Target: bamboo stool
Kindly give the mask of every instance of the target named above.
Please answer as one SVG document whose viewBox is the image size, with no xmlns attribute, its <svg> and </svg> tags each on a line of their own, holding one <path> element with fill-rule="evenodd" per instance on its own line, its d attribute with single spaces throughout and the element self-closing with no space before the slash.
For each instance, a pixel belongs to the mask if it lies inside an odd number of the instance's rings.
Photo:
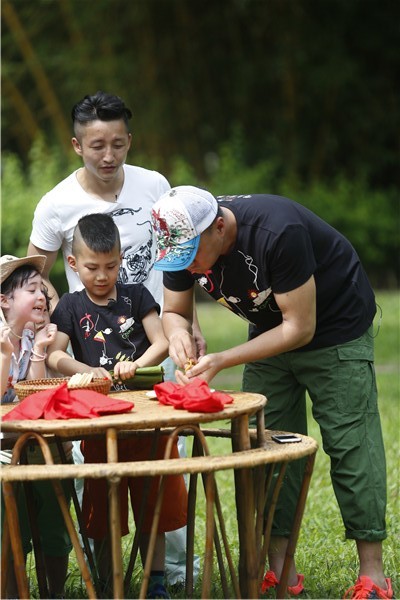
<svg viewBox="0 0 400 600">
<path fill-rule="evenodd" d="M 285 463 L 307 456 L 308 460 L 297 508 L 295 521 L 289 541 L 285 563 L 277 593 L 277 598 L 284 597 L 290 565 L 294 555 L 317 446 L 316 441 L 304 435 L 300 444 L 279 446 L 268 439 L 270 432 L 266 432 L 267 439 L 263 448 L 256 448 L 221 456 L 204 455 L 170 460 L 153 460 L 133 463 L 66 465 L 54 465 L 45 441 L 35 434 L 25 434 L 16 442 L 17 456 L 24 443 L 32 436 L 37 438 L 47 461 L 48 465 L 15 465 L 16 457 L 12 465 L 1 468 L 12 548 L 18 571 L 17 577 L 23 597 L 28 597 L 27 581 L 18 528 L 18 521 L 11 483 L 17 481 L 52 480 L 66 521 L 70 523 L 69 531 L 88 592 L 89 598 L 96 598 L 94 589 L 60 485 L 59 480 L 82 477 L 117 479 L 124 477 L 164 475 L 188 473 L 192 475 L 207 473 L 228 469 L 234 469 L 241 472 L 255 469 L 260 466 L 265 473 L 265 465 L 282 463 L 265 528 L 262 527 L 265 495 L 272 478 L 272 473 L 268 475 L 268 481 L 263 493 L 258 489 L 256 503 L 257 511 L 253 532 L 245 532 L 246 543 L 250 548 L 255 534 L 255 548 L 261 547 L 261 554 L 256 563 L 256 575 L 259 587 L 268 547 L 273 514 L 283 476 Z M 207 599 L 211 577 L 211 568 L 214 525 L 211 508 L 214 502 L 220 511 L 220 503 L 215 500 L 215 483 L 213 478 L 207 478 L 207 518 L 204 575 L 202 597 Z M 151 561 L 151 553 L 155 547 L 151 542 L 146 563 L 140 597 L 145 597 Z M 207 430 L 206 434 L 230 438 L 230 432 L 222 430 Z M 236 597 L 258 597 L 258 594 L 244 595 L 234 583 Z M 173 435 L 182 435 L 188 428 L 183 426 L 173 432 L 168 449 L 172 443 Z M 3 553 L 3 560 L 7 553 L 7 531 L 5 531 Z M 152 535 L 155 539 L 157 524 L 156 519 L 153 524 Z M 157 502 L 160 508 L 162 490 Z M 264 542 L 259 547 L 259 541 L 263 536 Z M 191 552 L 192 538 L 187 549 Z M 223 539 L 226 552 L 227 541 Z M 208 452 L 206 445 L 201 445 Z M 253 429 L 252 434 L 254 439 L 255 433 Z M 189 508 L 192 515 L 193 508 Z"/>
<path fill-rule="evenodd" d="M 260 559 L 267 544 L 262 545 L 264 534 L 264 516 L 265 490 L 270 484 L 263 485 L 266 472 L 265 465 L 270 465 L 268 472 L 276 463 L 285 463 L 304 457 L 308 458 L 285 564 L 278 589 L 278 597 L 282 597 L 286 589 L 288 570 L 297 539 L 317 446 L 315 441 L 304 435 L 300 444 L 281 446 L 271 441 L 264 429 L 264 407 L 267 399 L 259 394 L 232 392 L 234 402 L 217 413 L 191 413 L 151 401 L 144 392 L 129 392 L 111 396 L 134 401 L 135 405 L 131 412 L 120 415 L 110 415 L 93 419 L 10 421 L 3 423 L 3 431 L 20 435 L 20 440 L 38 435 L 45 445 L 44 436 L 64 440 L 100 436 L 107 441 L 107 464 L 24 465 L 7 465 L 0 470 L 5 484 L 15 481 L 46 480 L 80 478 L 105 478 L 109 481 L 110 503 L 110 528 L 112 539 L 114 598 L 120 598 L 124 595 L 119 521 L 118 514 L 118 496 L 119 482 L 122 477 L 161 476 L 172 474 L 190 474 L 194 481 L 196 475 L 201 474 L 209 495 L 208 516 L 214 503 L 218 514 L 219 499 L 212 481 L 207 475 L 222 470 L 235 469 L 235 492 L 239 539 L 239 573 L 240 589 L 233 592 L 237 597 L 252 598 L 259 597 L 262 568 Z M 161 429 L 162 434 L 177 431 L 182 434 L 186 426 L 193 434 L 193 428 L 214 421 L 231 420 L 231 432 L 222 433 L 224 437 L 230 437 L 233 453 L 220 456 L 209 456 L 204 444 L 196 439 L 198 457 L 118 463 L 117 442 L 119 435 L 139 434 L 144 431 Z M 209 531 L 214 528 L 215 520 L 208 517 L 207 553 L 212 546 L 212 536 Z M 249 417 L 257 415 L 257 430 L 249 430 Z M 15 537 L 19 538 L 15 518 L 10 529 L 16 547 Z M 214 534 L 218 561 L 223 552 Z M 16 502 L 11 493 L 7 513 L 12 514 L 12 504 Z M 3 551 L 7 550 L 8 530 L 3 537 Z M 269 509 L 267 522 L 272 522 L 273 505 Z M 188 535 L 194 526 L 194 518 L 188 529 Z M 209 583 L 211 576 L 206 572 L 205 581 Z M 19 568 L 24 570 L 23 556 Z M 88 591 L 89 597 L 94 597 L 94 591 Z M 204 565 L 210 574 L 209 562 Z M 10 409 L 3 405 L 2 412 Z M 188 556 L 191 551 L 189 537 Z M 194 509 L 189 509 L 189 514 L 194 514 Z M 196 494 L 189 492 L 189 499 Z M 212 435 L 211 430 L 205 433 Z"/>
</svg>

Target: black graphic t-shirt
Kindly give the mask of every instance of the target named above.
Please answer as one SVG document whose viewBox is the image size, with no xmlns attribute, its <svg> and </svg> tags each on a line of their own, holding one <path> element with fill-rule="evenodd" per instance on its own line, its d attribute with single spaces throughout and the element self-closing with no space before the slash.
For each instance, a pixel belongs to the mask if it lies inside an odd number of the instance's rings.
<svg viewBox="0 0 400 600">
<path fill-rule="evenodd" d="M 224 196 L 218 198 L 220 205 L 232 211 L 237 221 L 237 237 L 235 246 L 229 255 L 221 257 L 207 273 L 191 275 L 188 271 L 164 272 L 163 279 L 166 288 L 177 291 L 189 289 L 195 281 L 216 300 L 252 324 L 251 333 L 253 337 L 282 323 L 282 316 L 273 295 L 287 292 L 302 286 L 313 274 L 316 282 L 317 316 L 316 332 L 312 341 L 297 351 L 304 351 L 344 343 L 362 335 L 371 323 L 376 310 L 374 294 L 355 250 L 345 237 L 305 207 L 287 198 L 270 195 L 250 195 L 246 196 Z"/>
<path fill-rule="evenodd" d="M 74 356 L 77 360 L 93 367 L 103 367 L 108 371 L 112 370 L 117 362 L 128 360 L 133 361 L 138 359 L 148 348 L 150 344 L 142 324 L 143 318 L 154 308 L 160 314 L 160 308 L 149 291 L 141 284 L 135 284 L 129 285 L 117 284 L 117 300 L 108 306 L 100 306 L 91 301 L 84 290 L 77 292 L 63 294 L 51 317 L 52 322 L 57 324 L 58 330 L 68 335 L 71 341 Z"/>
</svg>

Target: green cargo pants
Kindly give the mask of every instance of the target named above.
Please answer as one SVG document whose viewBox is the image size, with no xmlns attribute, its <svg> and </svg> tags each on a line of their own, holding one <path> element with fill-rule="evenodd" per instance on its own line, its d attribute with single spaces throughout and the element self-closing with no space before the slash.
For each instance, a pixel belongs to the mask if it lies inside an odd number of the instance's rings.
<svg viewBox="0 0 400 600">
<path fill-rule="evenodd" d="M 379 414 L 377 404 L 377 393 L 374 366 L 374 342 L 371 329 L 359 338 L 341 345 L 305 352 L 288 352 L 279 356 L 247 364 L 243 376 L 243 391 L 262 393 L 268 398 L 265 412 L 266 428 L 307 434 L 306 390 L 311 398 L 313 415 L 320 428 L 324 449 L 331 461 L 331 479 L 344 524 L 347 538 L 361 540 L 378 541 L 386 538 L 385 522 L 386 500 L 386 462 Z M 275 515 L 272 535 L 288 537 L 290 531 L 304 467 L 304 459 L 289 464 Z"/>
</svg>

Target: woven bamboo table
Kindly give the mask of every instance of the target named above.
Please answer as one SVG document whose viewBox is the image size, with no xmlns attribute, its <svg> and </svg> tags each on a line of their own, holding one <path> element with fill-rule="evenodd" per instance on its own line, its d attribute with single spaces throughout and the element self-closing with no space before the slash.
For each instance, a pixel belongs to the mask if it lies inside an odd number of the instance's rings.
<svg viewBox="0 0 400 600">
<path fill-rule="evenodd" d="M 218 413 L 196 413 L 178 410 L 149 399 L 144 391 L 110 394 L 115 397 L 132 401 L 136 406 L 128 413 L 89 419 L 10 421 L 2 422 L 2 431 L 20 435 L 13 451 L 19 456 L 20 448 L 33 436 L 44 448 L 46 436 L 56 436 L 61 439 L 83 439 L 95 435 L 105 436 L 108 462 L 104 464 L 54 465 L 43 449 L 47 465 L 10 465 L 2 468 L 2 476 L 8 522 L 15 518 L 16 511 L 10 499 L 10 488 L 13 481 L 51 480 L 60 486 L 60 479 L 106 477 L 110 487 L 110 527 L 112 542 L 114 598 L 124 598 L 118 499 L 118 488 L 121 477 L 130 476 L 208 473 L 226 469 L 235 469 L 235 488 L 239 541 L 239 586 L 236 595 L 246 598 L 259 598 L 260 579 L 267 551 L 274 507 L 287 462 L 308 457 L 294 525 L 278 590 L 278 597 L 284 597 L 290 565 L 294 554 L 313 466 L 317 445 L 315 441 L 306 436 L 297 444 L 277 445 L 264 430 L 264 407 L 267 399 L 261 394 L 232 392 L 234 402 Z M 200 456 L 177 459 L 122 463 L 117 462 L 117 436 L 136 431 L 170 428 L 172 437 L 188 429 L 193 432 L 202 424 L 227 420 L 231 421 L 231 431 L 206 430 L 208 435 L 230 435 L 233 453 L 221 456 Z M 265 478 L 265 465 L 273 465 L 279 463 L 280 467 L 272 503 L 264 530 Z M 67 524 L 89 596 L 96 597 L 75 531 Z M 207 534 L 202 596 L 207 597 L 211 563 L 213 530 L 211 526 Z M 18 553 L 22 554 L 18 532 L 10 531 L 14 560 Z M 141 598 L 145 595 L 151 559 L 149 555 L 144 570 L 144 585 L 141 590 Z M 67 506 L 62 506 L 61 487 L 55 488 L 67 523 L 69 512 Z M 257 428 L 249 430 L 249 417 L 256 415 Z M 20 580 L 23 596 L 27 597 L 27 583 Z M 212 485 L 208 491 L 213 502 L 215 493 Z M 12 407 L 2 405 L 3 413 Z M 151 536 L 148 554 L 153 550 Z M 157 524 L 153 524 L 154 534 L 154 540 Z M 211 537 L 211 558 L 209 549 Z"/>
</svg>

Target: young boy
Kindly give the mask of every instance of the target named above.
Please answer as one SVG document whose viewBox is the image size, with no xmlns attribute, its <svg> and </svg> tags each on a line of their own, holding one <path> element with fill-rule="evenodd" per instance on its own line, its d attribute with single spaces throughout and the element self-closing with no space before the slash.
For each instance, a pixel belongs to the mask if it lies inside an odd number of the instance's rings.
<svg viewBox="0 0 400 600">
<path fill-rule="evenodd" d="M 159 316 L 159 306 L 150 293 L 142 284 L 128 285 L 116 283 L 121 260 L 121 249 L 118 229 L 111 216 L 104 214 L 91 214 L 81 218 L 75 228 L 71 254 L 68 258 L 69 265 L 79 276 L 84 287 L 82 291 L 65 294 L 60 300 L 51 318 L 58 327 L 57 337 L 49 353 L 48 366 L 66 375 L 77 373 L 91 372 L 98 377 L 110 376 L 108 371 L 113 370 L 120 390 L 125 380 L 133 377 L 137 368 L 159 364 L 166 356 L 168 347 Z M 166 487 L 150 580 L 148 597 L 168 597 L 164 584 L 165 533 L 186 525 L 187 494 L 183 476 L 169 476 L 166 481 Z M 100 578 L 106 588 L 111 568 L 111 560 L 108 537 L 107 486 L 106 481 L 87 479 L 84 486 L 83 515 L 89 537 L 95 539 L 95 552 Z M 123 535 L 128 533 L 127 489 L 129 486 L 132 506 L 136 518 L 140 509 L 142 483 L 136 478 L 125 478 L 121 483 L 121 530 Z M 145 438 L 119 440 L 118 453 L 120 461 L 149 460 L 152 437 L 151 433 Z M 140 547 L 143 563 L 145 558 L 159 481 L 152 479 Z M 85 463 L 106 462 L 106 451 L 104 442 L 89 440 L 84 442 Z M 156 458 L 162 458 L 166 440 L 159 440 Z M 74 359 L 65 352 L 69 341 L 73 347 Z M 179 456 L 175 445 L 173 457 Z"/>
<path fill-rule="evenodd" d="M 47 257 L 39 255 L 19 258 L 5 254 L 0 261 L 1 285 L 1 314 L 2 322 L 0 326 L 1 384 L 1 403 L 9 403 L 15 400 L 14 384 L 18 381 L 26 379 L 41 379 L 46 377 L 45 365 L 46 349 L 56 337 L 56 325 L 49 323 L 43 324 L 47 303 L 41 275 Z M 68 557 L 72 547 L 54 491 L 50 482 L 34 482 L 32 486 L 50 594 L 51 598 L 62 597 L 68 566 Z M 23 548 L 25 556 L 31 551 L 31 534 L 25 501 L 22 497 L 17 500 Z M 7 592 L 8 597 L 17 597 L 16 585 L 13 569 L 9 569 L 9 582 Z M 10 463 L 12 451 L 1 450 L 1 463 Z M 37 462 L 28 447 L 28 463 Z M 27 326 L 28 322 L 34 328 L 42 324 L 41 330 L 35 332 Z M 67 487 L 64 488 L 68 502 L 70 497 Z"/>
</svg>

